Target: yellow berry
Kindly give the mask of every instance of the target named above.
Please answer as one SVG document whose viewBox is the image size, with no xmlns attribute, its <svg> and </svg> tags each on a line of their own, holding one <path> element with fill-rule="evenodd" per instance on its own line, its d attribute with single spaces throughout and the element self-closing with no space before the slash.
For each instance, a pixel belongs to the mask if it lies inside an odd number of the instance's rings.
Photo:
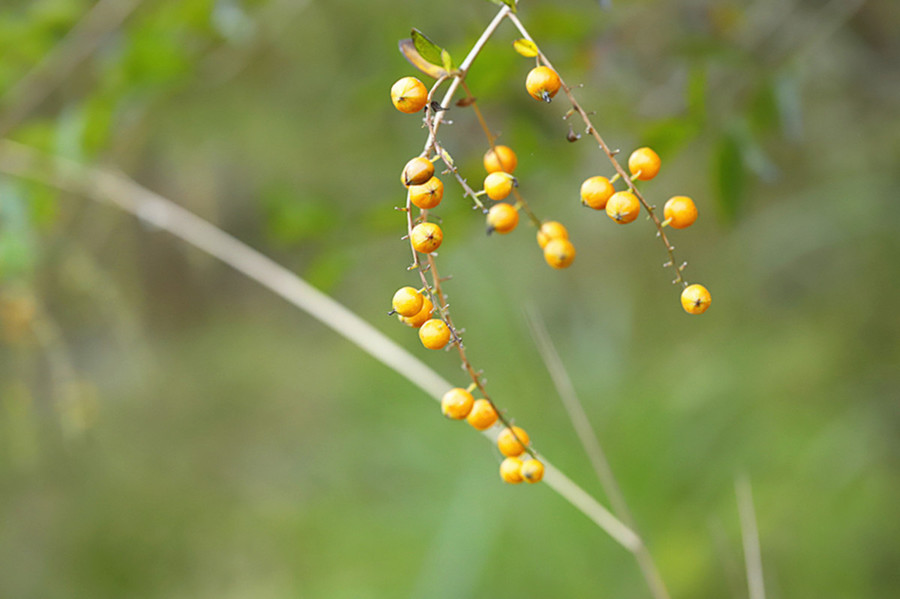
<svg viewBox="0 0 900 599">
<path fill-rule="evenodd" d="M 442 412 L 446 417 L 458 420 L 464 419 L 471 414 L 475 401 L 471 393 L 465 389 L 459 388 L 454 388 L 444 394 L 441 401 L 441 406 Z"/>
<path fill-rule="evenodd" d="M 573 262 L 576 255 L 576 251 L 572 243 L 567 239 L 558 238 L 556 239 L 551 239 L 546 245 L 543 250 L 545 259 L 550 266 L 556 269 L 561 269 L 569 267 Z"/>
<path fill-rule="evenodd" d="M 636 196 L 630 192 L 626 191 L 621 191 L 613 194 L 608 201 L 605 208 L 606 212 L 611 219 L 620 224 L 626 224 L 634 221 L 640 213 L 640 203 Z"/>
<path fill-rule="evenodd" d="M 436 177 L 433 177 L 425 183 L 420 185 L 411 185 L 409 188 L 409 197 L 411 202 L 416 206 L 422 209 L 430 209 L 439 205 L 443 197 L 444 190 L 444 186 L 441 180 Z"/>
<path fill-rule="evenodd" d="M 511 192 L 513 188 L 515 180 L 511 175 L 502 171 L 496 171 L 488 174 L 484 181 L 483 187 L 486 194 L 490 199 L 497 201 L 505 199 Z"/>
<path fill-rule="evenodd" d="M 406 113 L 415 113 L 423 109 L 427 102 L 428 91 L 423 83 L 415 77 L 403 77 L 394 83 L 391 89 L 391 97 L 393 105 L 400 111 Z"/>
<path fill-rule="evenodd" d="M 417 328 L 421 327 L 424 323 L 430 319 L 434 309 L 433 304 L 429 298 L 423 295 L 423 305 L 419 312 L 414 316 L 410 317 L 406 317 L 398 315 L 399 320 L 410 327 Z"/>
<path fill-rule="evenodd" d="M 439 319 L 430 319 L 423 324 L 419 329 L 419 336 L 422 343 L 427 349 L 438 350 L 443 349 L 447 344 L 451 337 L 451 331 L 445 322 Z"/>
<path fill-rule="evenodd" d="M 491 207 L 487 215 L 487 219 L 488 233 L 496 232 L 502 234 L 508 233 L 515 229 L 519 220 L 519 215 L 517 210 L 509 204 L 505 203 L 500 203 Z"/>
<path fill-rule="evenodd" d="M 552 97 L 557 93 L 561 85 L 560 79 L 557 73 L 548 67 L 544 66 L 538 66 L 531 70 L 527 76 L 526 81 L 526 89 L 531 96 L 538 100 L 550 102 Z"/>
<path fill-rule="evenodd" d="M 542 480 L 544 473 L 544 465 L 539 460 L 533 459 L 528 459 L 522 463 L 520 470 L 520 474 L 525 481 L 529 483 L 536 483 Z"/>
<path fill-rule="evenodd" d="M 529 444 L 529 436 L 523 429 L 517 426 L 510 428 L 506 428 L 502 430 L 498 436 L 497 441 L 498 448 L 503 455 L 509 457 L 515 457 L 520 455 L 525 451 L 525 447 Z"/>
<path fill-rule="evenodd" d="M 419 185 L 423 184 L 430 180 L 434 174 L 434 166 L 431 160 L 423 157 L 417 157 L 410 160 L 405 166 L 401 174 L 401 182 L 404 186 Z"/>
<path fill-rule="evenodd" d="M 648 147 L 643 147 L 634 151 L 630 156 L 628 162 L 629 169 L 632 175 L 637 175 L 637 178 L 644 181 L 652 179 L 658 174 L 661 164 L 660 158 L 653 150 Z"/>
<path fill-rule="evenodd" d="M 486 172 L 490 173 L 500 171 L 512 174 L 517 166 L 517 157 L 514 151 L 507 146 L 501 145 L 497 145 L 487 151 L 484 156 L 483 163 Z"/>
<path fill-rule="evenodd" d="M 512 484 L 522 483 L 523 479 L 521 472 L 522 462 L 518 457 L 507 457 L 501 462 L 500 469 L 500 475 L 503 481 Z"/>
<path fill-rule="evenodd" d="M 710 305 L 711 301 L 711 296 L 708 290 L 703 286 L 699 284 L 692 284 L 684 289 L 681 296 L 682 307 L 689 313 L 696 315 L 704 313 Z"/>
<path fill-rule="evenodd" d="M 547 221 L 542 224 L 537 234 L 537 242 L 543 250 L 549 242 L 554 239 L 568 239 L 568 231 L 562 224 L 556 221 Z"/>
<path fill-rule="evenodd" d="M 673 228 L 680 229 L 688 227 L 695 222 L 698 216 L 698 211 L 692 199 L 686 196 L 674 196 L 667 201 L 664 207 L 664 217 Z"/>
<path fill-rule="evenodd" d="M 467 418 L 467 422 L 474 428 L 481 431 L 489 428 L 498 420 L 498 415 L 491 402 L 486 399 L 477 399 L 473 404 Z"/>
<path fill-rule="evenodd" d="M 604 210 L 609 199 L 616 191 L 608 178 L 601 176 L 595 176 L 587 179 L 583 182 L 580 190 L 582 203 L 591 208 L 597 210 Z"/>
<path fill-rule="evenodd" d="M 443 234 L 441 229 L 436 223 L 424 222 L 417 225 L 412 229 L 410 238 L 412 245 L 417 252 L 428 253 L 433 252 L 438 249 L 442 242 L 443 238 Z"/>
<path fill-rule="evenodd" d="M 395 293 L 392 300 L 392 306 L 394 311 L 404 317 L 410 317 L 414 316 L 420 312 L 424 303 L 424 298 L 420 292 L 412 287 L 407 286 L 399 289 Z"/>
</svg>

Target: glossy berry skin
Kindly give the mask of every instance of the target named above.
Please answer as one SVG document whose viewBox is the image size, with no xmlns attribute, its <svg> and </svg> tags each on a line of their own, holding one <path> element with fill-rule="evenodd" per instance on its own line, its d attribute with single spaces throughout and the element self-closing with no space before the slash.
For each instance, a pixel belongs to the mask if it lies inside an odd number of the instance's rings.
<svg viewBox="0 0 900 599">
<path fill-rule="evenodd" d="M 412 229 L 410 237 L 411 243 L 415 250 L 422 253 L 430 253 L 436 251 L 441 245 L 443 238 L 443 234 L 441 229 L 436 223 L 424 222 L 417 225 Z"/>
<path fill-rule="evenodd" d="M 424 298 L 420 292 L 412 287 L 408 287 L 399 288 L 392 298 L 392 306 L 394 311 L 398 314 L 404 317 L 410 317 L 414 316 L 420 312 L 424 304 Z"/>
<path fill-rule="evenodd" d="M 620 224 L 627 224 L 633 222 L 638 216 L 640 212 L 640 203 L 636 196 L 627 190 L 614 193 L 607 203 L 605 209 L 608 216 L 616 222 Z"/>
<path fill-rule="evenodd" d="M 459 420 L 467 418 L 473 409 L 475 402 L 474 398 L 466 389 L 458 388 L 454 388 L 444 394 L 441 401 L 441 407 L 443 415 L 449 418 Z"/>
<path fill-rule="evenodd" d="M 634 151 L 630 156 L 628 162 L 629 169 L 632 175 L 640 173 L 637 177 L 640 180 L 645 181 L 653 179 L 658 173 L 661 165 L 661 161 L 658 155 L 649 147 L 643 147 Z"/>
<path fill-rule="evenodd" d="M 483 187 L 486 194 L 490 199 L 497 201 L 505 199 L 511 192 L 514 186 L 515 180 L 510 174 L 501 171 L 497 171 L 488 174 L 484 181 Z"/>
<path fill-rule="evenodd" d="M 664 218 L 673 228 L 680 229 L 688 227 L 694 223 L 698 216 L 698 211 L 692 199 L 686 196 L 674 196 L 667 201 L 664 207 Z"/>
<path fill-rule="evenodd" d="M 497 421 L 498 415 L 495 409 L 487 399 L 477 399 L 473 404 L 471 410 L 466 418 L 468 423 L 477 430 L 482 431 L 488 429 Z"/>
<path fill-rule="evenodd" d="M 544 466 L 539 460 L 533 459 L 528 459 L 522 463 L 520 470 L 520 474 L 525 481 L 529 483 L 535 483 L 539 482 L 543 479 L 544 471 Z"/>
<path fill-rule="evenodd" d="M 704 313 L 710 305 L 711 301 L 711 296 L 708 290 L 703 286 L 699 284 L 692 284 L 684 289 L 681 296 L 681 300 L 684 310 L 690 314 L 698 315 Z"/>
<path fill-rule="evenodd" d="M 488 234 L 495 232 L 502 234 L 508 233 L 515 229 L 519 221 L 519 215 L 517 210 L 509 204 L 505 203 L 498 203 L 490 208 L 486 217 Z"/>
<path fill-rule="evenodd" d="M 449 328 L 445 322 L 439 319 L 429 319 L 419 329 L 419 336 L 422 343 L 427 349 L 436 350 L 443 349 L 447 344 L 452 336 Z"/>
<path fill-rule="evenodd" d="M 491 173 L 501 171 L 512 174 L 515 170 L 517 166 L 517 157 L 514 151 L 506 145 L 496 145 L 485 153 L 483 160 L 484 167 L 487 173 Z"/>
<path fill-rule="evenodd" d="M 391 89 L 391 97 L 393 105 L 400 111 L 404 113 L 415 113 L 423 109 L 427 103 L 428 91 L 423 83 L 415 77 L 403 77 L 394 83 Z"/>
<path fill-rule="evenodd" d="M 568 239 L 568 232 L 564 225 L 556 221 L 547 221 L 542 224 L 537 234 L 537 241 L 541 249 L 545 249 L 548 243 L 554 239 Z"/>
<path fill-rule="evenodd" d="M 414 316 L 410 317 L 406 317 L 398 315 L 399 320 L 408 326 L 415 328 L 421 327 L 424 323 L 430 319 L 434 309 L 432 301 L 427 297 L 423 295 L 423 305 L 419 312 Z"/>
<path fill-rule="evenodd" d="M 502 461 L 499 469 L 501 478 L 505 482 L 511 484 L 517 484 L 522 482 L 523 478 L 521 473 L 522 461 L 517 457 L 507 457 Z"/>
<path fill-rule="evenodd" d="M 556 238 L 549 241 L 543 250 L 545 261 L 552 267 L 556 269 L 563 269 L 569 267 L 573 262 L 576 255 L 576 251 L 572 243 L 567 239 Z"/>
<path fill-rule="evenodd" d="M 582 204 L 596 210 L 604 210 L 609 199 L 615 192 L 615 189 L 607 177 L 595 176 L 587 179 L 583 182 L 580 191 Z"/>
<path fill-rule="evenodd" d="M 420 185 L 411 185 L 409 188 L 409 196 L 410 200 L 413 204 L 421 209 L 430 209 L 439 205 L 443 197 L 444 191 L 444 186 L 441 180 L 436 177 L 433 177 L 425 183 Z"/>
<path fill-rule="evenodd" d="M 540 101 L 550 102 L 552 98 L 558 91 L 561 85 L 560 79 L 556 72 L 545 66 L 538 66 L 531 70 L 526 79 L 526 88 L 529 94 L 534 98 Z"/>
<path fill-rule="evenodd" d="M 498 448 L 503 455 L 509 457 L 515 457 L 520 455 L 525 451 L 525 447 L 529 444 L 529 436 L 523 429 L 517 426 L 510 428 L 506 428 L 502 430 L 498 436 L 497 441 Z"/>
<path fill-rule="evenodd" d="M 419 185 L 426 183 L 434 176 L 434 166 L 432 162 L 426 158 L 422 157 L 417 157 L 412 159 L 405 165 L 401 175 L 401 182 L 404 186 Z"/>
</svg>

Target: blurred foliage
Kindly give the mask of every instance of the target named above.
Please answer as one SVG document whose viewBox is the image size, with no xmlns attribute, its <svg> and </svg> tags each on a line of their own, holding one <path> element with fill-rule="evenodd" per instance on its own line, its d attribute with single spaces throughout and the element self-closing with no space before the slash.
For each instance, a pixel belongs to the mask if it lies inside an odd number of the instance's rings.
<svg viewBox="0 0 900 599">
<path fill-rule="evenodd" d="M 899 228 L 892 216 L 900 174 L 900 37 L 900 5 L 892 0 L 620 2 L 522 0 L 518 14 L 582 101 L 613 148 L 653 144 L 664 158 L 662 174 L 643 188 L 655 204 L 682 192 L 695 198 L 702 216 L 693 228 L 672 235 L 689 276 L 712 289 L 714 305 L 701 319 L 683 314 L 650 226 L 643 222 L 612 228 L 604 214 L 585 213 L 576 200 L 581 180 L 610 169 L 590 141 L 566 142 L 565 103 L 536 104 L 521 83 L 533 62 L 514 52 L 515 29 L 504 24 L 476 62 L 467 80 L 493 130 L 519 153 L 521 189 L 540 216 L 566 222 L 580 254 L 572 270 L 547 270 L 527 226 L 509 236 L 489 238 L 455 186 L 447 185 L 441 267 L 473 361 L 486 370 L 492 393 L 531 433 L 539 449 L 593 493 L 601 494 L 527 333 L 520 307 L 529 301 L 543 314 L 674 598 L 746 596 L 733 480 L 745 472 L 753 482 L 768 597 L 892 597 L 900 592 L 897 506 L 900 501 L 900 342 Z M 323 327 L 202 254 L 111 210 L 33 183 L 0 179 L 0 597 L 647 597 L 645 586 L 631 557 L 546 488 L 508 488 L 496 480 L 497 455 L 467 430 L 446 423 L 420 392 Z M 56 85 L 9 131 L 9 138 L 86 163 L 115 166 L 265 252 L 330 293 L 421 356 L 418 340 L 385 314 L 393 289 L 411 283 L 396 176 L 425 139 L 417 120 L 390 108 L 389 84 L 413 71 L 395 48 L 416 26 L 460 61 L 496 10 L 489 2 L 241 0 L 146 0 Z M 0 9 L 0 123 L 14 108 L 31 76 L 98 3 L 86 0 L 4 0 Z M 478 181 L 486 142 L 472 114 L 456 107 L 441 134 L 465 176 Z M 452 381 L 461 379 L 454 356 L 437 352 L 421 357 Z"/>
</svg>

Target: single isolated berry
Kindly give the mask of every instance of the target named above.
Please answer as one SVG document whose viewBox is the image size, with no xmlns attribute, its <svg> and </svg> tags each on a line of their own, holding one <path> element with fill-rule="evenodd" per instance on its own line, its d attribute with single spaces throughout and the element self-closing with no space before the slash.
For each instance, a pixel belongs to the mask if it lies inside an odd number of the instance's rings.
<svg viewBox="0 0 900 599">
<path fill-rule="evenodd" d="M 470 392 L 462 388 L 455 388 L 446 392 L 441 399 L 441 407 L 443 415 L 449 418 L 459 420 L 467 418 L 471 413 L 476 402 Z"/>
<path fill-rule="evenodd" d="M 422 307 L 418 313 L 410 317 L 406 317 L 398 315 L 399 320 L 410 327 L 417 328 L 421 327 L 424 323 L 430 319 L 434 309 L 432 301 L 427 296 L 423 296 L 423 302 Z"/>
<path fill-rule="evenodd" d="M 471 410 L 466 418 L 468 423 L 477 430 L 482 431 L 491 427 L 498 420 L 498 415 L 491 402 L 486 399 L 477 399 L 472 406 Z"/>
<path fill-rule="evenodd" d="M 486 218 L 488 235 L 494 232 L 502 234 L 508 233 L 515 229 L 519 221 L 519 215 L 517 210 L 509 204 L 505 203 L 498 203 L 490 208 Z"/>
<path fill-rule="evenodd" d="M 443 349 L 447 344 L 452 336 L 449 328 L 445 322 L 439 319 L 434 318 L 425 322 L 419 329 L 419 336 L 422 343 L 427 349 L 436 350 Z"/>
<path fill-rule="evenodd" d="M 428 92 L 425 86 L 421 81 L 414 77 L 403 77 L 394 83 L 391 89 L 391 98 L 394 106 L 400 111 L 406 113 L 415 113 L 423 109 L 427 103 Z"/>
<path fill-rule="evenodd" d="M 640 210 L 640 203 L 636 196 L 630 192 L 626 191 L 620 191 L 612 195 L 607 202 L 605 209 L 608 216 L 616 222 L 620 224 L 627 224 L 632 222 L 638 217 Z"/>
<path fill-rule="evenodd" d="M 524 480 L 529 483 L 536 483 L 542 480 L 544 473 L 544 466 L 538 459 L 528 459 L 522 463 L 520 470 L 521 475 Z"/>
<path fill-rule="evenodd" d="M 564 225 L 556 221 L 547 221 L 542 224 L 537 234 L 537 241 L 541 249 L 545 249 L 548 243 L 554 239 L 568 239 L 568 232 Z"/>
<path fill-rule="evenodd" d="M 560 79 L 557 73 L 547 66 L 539 66 L 532 69 L 528 74 L 526 80 L 526 88 L 529 94 L 536 99 L 541 101 L 550 102 L 552 98 L 558 91 L 561 85 Z"/>
<path fill-rule="evenodd" d="M 430 159 L 422 157 L 417 157 L 410 160 L 405 166 L 401 174 L 401 183 L 405 186 L 418 185 L 423 184 L 430 180 L 434 174 L 434 166 Z"/>
<path fill-rule="evenodd" d="M 430 209 L 439 205 L 443 197 L 444 190 L 444 186 L 441 180 L 436 177 L 433 177 L 426 182 L 420 185 L 411 185 L 409 188 L 409 197 L 411 202 L 416 206 L 422 209 Z"/>
<path fill-rule="evenodd" d="M 415 226 L 411 232 L 410 238 L 413 248 L 417 251 L 423 253 L 430 253 L 436 251 L 441 245 L 443 238 L 443 234 L 441 229 L 436 223 L 424 222 Z"/>
<path fill-rule="evenodd" d="M 601 176 L 595 176 L 587 179 L 583 182 L 580 191 L 582 204 L 596 210 L 604 210 L 609 199 L 616 191 L 608 178 Z"/>
<path fill-rule="evenodd" d="M 661 161 L 658 155 L 653 150 L 648 147 L 643 147 L 634 151 L 630 156 L 628 162 L 629 169 L 632 175 L 636 175 L 639 180 L 645 181 L 653 179 L 658 173 L 661 165 Z"/>
<path fill-rule="evenodd" d="M 711 301 L 711 296 L 708 290 L 703 286 L 699 284 L 692 284 L 684 289 L 681 296 L 682 305 L 685 311 L 691 314 L 698 315 L 704 313 L 710 305 Z"/>
<path fill-rule="evenodd" d="M 419 291 L 412 287 L 407 286 L 401 288 L 395 292 L 392 301 L 392 305 L 394 312 L 404 317 L 410 317 L 414 316 L 420 312 L 423 306 L 425 298 Z"/>
<path fill-rule="evenodd" d="M 543 250 L 545 261 L 552 267 L 556 269 L 563 269 L 569 267 L 574 261 L 576 255 L 576 251 L 572 243 L 567 239 L 557 238 L 549 241 L 546 245 Z"/>
<path fill-rule="evenodd" d="M 517 166 L 517 157 L 514 151 L 506 145 L 497 145 L 492 148 L 488 149 L 483 158 L 483 164 L 486 172 L 491 173 L 501 171 L 512 174 L 515 170 Z"/>
<path fill-rule="evenodd" d="M 484 181 L 483 187 L 486 194 L 490 199 L 497 201 L 505 199 L 511 192 L 515 184 L 515 178 L 511 175 L 502 171 L 496 171 L 488 174 Z"/>
<path fill-rule="evenodd" d="M 509 457 L 516 457 L 523 453 L 530 440 L 528 434 L 521 428 L 516 425 L 511 428 L 506 428 L 502 430 L 498 436 L 497 441 L 498 448 L 503 455 Z"/>
<path fill-rule="evenodd" d="M 507 483 L 516 484 L 520 483 L 524 480 L 521 473 L 522 461 L 517 457 L 507 457 L 501 462 L 500 469 L 500 475 L 502 480 Z"/>
<path fill-rule="evenodd" d="M 674 196 L 667 201 L 664 207 L 664 217 L 670 226 L 677 229 L 682 229 L 688 227 L 694 223 L 698 216 L 698 211 L 692 199 L 686 196 Z"/>
</svg>

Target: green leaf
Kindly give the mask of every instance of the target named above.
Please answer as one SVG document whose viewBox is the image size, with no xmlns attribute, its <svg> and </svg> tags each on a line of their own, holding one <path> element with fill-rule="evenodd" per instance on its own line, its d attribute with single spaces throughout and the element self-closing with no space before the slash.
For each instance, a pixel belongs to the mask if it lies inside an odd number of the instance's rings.
<svg viewBox="0 0 900 599">
<path fill-rule="evenodd" d="M 505 5 L 509 7 L 511 12 L 516 13 L 516 6 L 517 0 L 488 0 L 496 5 L 501 6 Z"/>
<path fill-rule="evenodd" d="M 417 51 L 425 60 L 432 64 L 439 66 L 443 66 L 442 53 L 444 50 L 428 38 L 418 30 L 414 28 L 411 33 L 412 40 Z"/>
<path fill-rule="evenodd" d="M 453 71 L 452 61 L 451 57 L 449 53 L 446 49 L 441 49 L 441 55 L 442 65 L 446 71 Z"/>
<path fill-rule="evenodd" d="M 715 184 L 716 198 L 721 214 L 730 222 L 734 221 L 741 206 L 746 186 L 746 174 L 740 141 L 734 133 L 725 133 L 718 143 L 713 156 L 713 179 Z"/>
</svg>

